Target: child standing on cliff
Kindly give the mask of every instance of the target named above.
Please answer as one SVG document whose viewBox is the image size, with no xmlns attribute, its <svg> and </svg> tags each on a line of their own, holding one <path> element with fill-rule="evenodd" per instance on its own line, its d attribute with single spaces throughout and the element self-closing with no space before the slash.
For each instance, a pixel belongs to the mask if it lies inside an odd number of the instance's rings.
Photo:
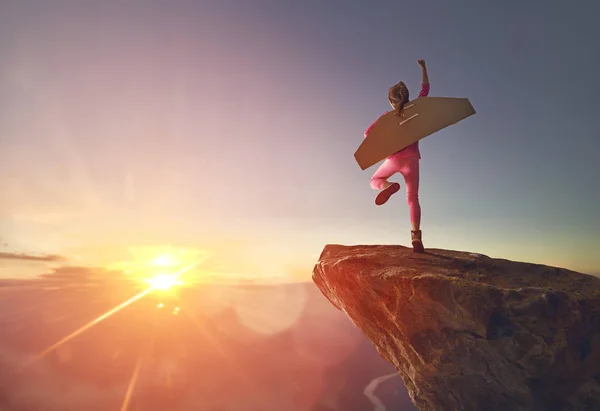
<svg viewBox="0 0 600 411">
<path fill-rule="evenodd" d="M 406 193 L 412 229 L 411 238 L 413 250 L 420 253 L 424 252 L 420 227 L 421 215 L 421 210 L 418 196 L 419 184 L 419 162 L 421 158 L 418 141 L 412 144 L 388 157 L 373 175 L 370 181 L 371 187 L 379 192 L 375 200 L 376 205 L 382 205 L 387 202 L 391 195 L 399 191 L 400 187 L 399 183 L 387 181 L 394 173 L 402 173 L 406 186 Z M 404 82 L 400 82 L 389 88 L 388 100 L 392 108 L 398 116 L 402 118 L 404 105 L 409 102 L 409 92 Z M 422 86 L 419 97 L 428 96 L 430 87 L 426 65 L 424 60 L 418 60 L 422 73 Z M 365 138 L 373 126 L 372 124 L 365 132 Z"/>
</svg>

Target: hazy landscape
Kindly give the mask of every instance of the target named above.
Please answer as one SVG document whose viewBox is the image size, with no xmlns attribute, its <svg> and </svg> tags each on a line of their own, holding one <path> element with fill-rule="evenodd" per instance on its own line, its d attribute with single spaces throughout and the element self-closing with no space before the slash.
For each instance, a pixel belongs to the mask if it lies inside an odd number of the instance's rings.
<svg viewBox="0 0 600 411">
<path fill-rule="evenodd" d="M 209 284 L 153 291 L 69 339 L 69 335 L 144 290 L 124 276 L 110 271 L 63 268 L 35 280 L 5 280 L 0 283 L 0 344 L 0 406 L 6 411 L 61 410 L 205 410 L 209 411 L 310 410 L 382 410 L 363 392 L 373 380 L 394 372 L 344 314 L 334 309 L 310 282 L 275 285 L 227 285 Z M 414 410 L 399 376 L 383 380 L 372 393 L 389 410 Z"/>
</svg>

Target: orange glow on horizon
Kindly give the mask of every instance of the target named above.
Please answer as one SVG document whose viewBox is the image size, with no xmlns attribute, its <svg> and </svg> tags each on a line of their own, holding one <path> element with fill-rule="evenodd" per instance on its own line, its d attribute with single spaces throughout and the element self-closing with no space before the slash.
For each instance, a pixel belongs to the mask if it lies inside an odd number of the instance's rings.
<svg viewBox="0 0 600 411">
<path fill-rule="evenodd" d="M 155 289 L 152 285 L 150 287 L 132 297 L 120 304 L 109 310 L 105 313 L 85 324 L 71 333 L 62 338 L 39 353 L 29 360 L 24 363 L 25 368 L 33 362 L 42 358 L 60 346 L 81 334 L 95 325 L 105 320 L 131 304 L 147 295 Z M 183 268 L 169 277 L 175 280 L 186 272 L 197 266 L 201 262 L 195 262 Z"/>
</svg>

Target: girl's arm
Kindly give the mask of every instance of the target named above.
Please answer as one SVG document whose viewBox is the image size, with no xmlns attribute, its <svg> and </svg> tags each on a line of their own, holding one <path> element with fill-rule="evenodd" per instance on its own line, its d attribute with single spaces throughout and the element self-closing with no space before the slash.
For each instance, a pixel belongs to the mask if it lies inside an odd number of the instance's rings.
<svg viewBox="0 0 600 411">
<path fill-rule="evenodd" d="M 429 80 L 427 70 L 425 61 L 421 59 L 422 60 L 418 60 L 418 64 L 421 66 L 422 74 L 422 83 L 425 84 L 429 84 Z"/>
<path fill-rule="evenodd" d="M 422 60 L 418 60 L 418 64 L 421 66 L 422 74 L 422 89 L 419 95 L 419 97 L 424 97 L 428 96 L 430 88 L 428 74 L 426 66 L 425 61 L 421 59 Z"/>
</svg>

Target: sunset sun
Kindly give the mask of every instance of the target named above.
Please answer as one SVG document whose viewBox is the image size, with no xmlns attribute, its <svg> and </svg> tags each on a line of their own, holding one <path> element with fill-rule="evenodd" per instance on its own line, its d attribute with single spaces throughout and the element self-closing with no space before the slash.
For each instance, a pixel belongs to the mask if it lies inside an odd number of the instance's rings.
<svg viewBox="0 0 600 411">
<path fill-rule="evenodd" d="M 181 285 L 183 283 L 177 279 L 174 275 L 163 274 L 159 274 L 151 278 L 147 279 L 147 281 L 153 289 L 160 290 L 168 290 L 177 285 Z"/>
<path fill-rule="evenodd" d="M 163 252 L 150 259 L 148 263 L 151 269 L 156 268 L 160 268 L 161 271 L 144 280 L 155 290 L 168 290 L 173 288 L 174 286 L 183 284 L 183 282 L 177 278 L 180 277 L 175 273 L 169 273 L 165 272 L 165 269 L 174 268 L 179 266 L 183 263 L 174 254 Z"/>
<path fill-rule="evenodd" d="M 127 248 L 128 258 L 109 264 L 107 268 L 119 271 L 135 282 L 144 284 L 150 291 L 169 292 L 180 286 L 189 286 L 198 281 L 201 273 L 195 269 L 212 255 L 208 250 L 169 246 L 134 246 Z"/>
</svg>

